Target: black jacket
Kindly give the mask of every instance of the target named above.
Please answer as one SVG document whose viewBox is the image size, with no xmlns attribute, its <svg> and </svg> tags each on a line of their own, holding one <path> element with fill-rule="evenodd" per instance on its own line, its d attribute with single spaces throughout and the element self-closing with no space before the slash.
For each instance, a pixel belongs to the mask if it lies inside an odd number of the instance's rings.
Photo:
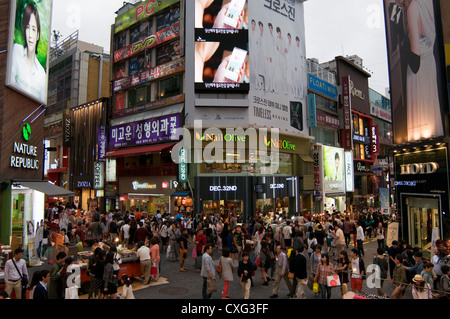
<svg viewBox="0 0 450 319">
<path fill-rule="evenodd" d="M 38 283 L 35 288 L 33 295 L 33 299 L 37 299 L 41 300 L 44 299 L 48 299 L 48 293 L 47 289 L 46 289 L 39 283 Z"/>
<path fill-rule="evenodd" d="M 307 277 L 307 262 L 306 257 L 299 253 L 297 255 L 293 257 L 290 263 L 290 272 L 294 272 L 295 278 L 302 279 L 306 279 Z"/>
</svg>

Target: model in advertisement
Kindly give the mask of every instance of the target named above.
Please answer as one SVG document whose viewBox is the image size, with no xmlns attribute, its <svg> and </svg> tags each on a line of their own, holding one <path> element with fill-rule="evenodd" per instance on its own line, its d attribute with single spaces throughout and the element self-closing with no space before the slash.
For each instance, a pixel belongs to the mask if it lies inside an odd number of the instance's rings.
<svg viewBox="0 0 450 319">
<path fill-rule="evenodd" d="M 397 0 L 397 5 L 403 6 L 406 13 L 406 24 L 405 35 L 408 39 L 406 41 L 409 45 L 409 52 L 406 58 L 408 62 L 406 73 L 406 88 L 407 122 L 408 140 L 418 140 L 422 137 L 428 138 L 434 135 L 441 136 L 444 134 L 437 84 L 437 77 L 436 62 L 434 54 L 434 46 L 436 38 L 436 34 L 433 1 L 427 0 Z"/>
<path fill-rule="evenodd" d="M 247 0 L 195 0 L 195 7 L 196 12 L 195 17 L 195 28 L 200 28 L 209 27 L 223 29 L 241 29 L 248 28 L 248 24 L 245 20 L 247 8 L 246 7 Z M 208 26 L 204 24 L 207 22 Z"/>
<path fill-rule="evenodd" d="M 36 6 L 32 3 L 28 3 L 24 10 L 23 15 L 22 29 L 21 32 L 25 42 L 24 45 L 18 43 L 14 43 L 12 51 L 12 64 L 10 76 L 10 80 L 11 84 L 37 98 L 43 102 L 46 98 L 46 92 L 47 88 L 46 81 L 46 72 L 40 63 L 37 57 L 39 43 L 41 35 L 41 27 L 39 14 Z"/>
</svg>

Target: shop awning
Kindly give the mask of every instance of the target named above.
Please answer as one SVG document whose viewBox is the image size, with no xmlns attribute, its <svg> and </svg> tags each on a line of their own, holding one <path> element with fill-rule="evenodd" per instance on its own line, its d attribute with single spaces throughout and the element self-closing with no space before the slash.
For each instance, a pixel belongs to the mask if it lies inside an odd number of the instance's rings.
<svg viewBox="0 0 450 319">
<path fill-rule="evenodd" d="M 148 154 L 157 153 L 161 151 L 166 149 L 171 148 L 175 145 L 175 143 L 171 143 L 169 144 L 165 144 L 153 145 L 145 146 L 134 148 L 129 148 L 108 152 L 105 157 L 106 158 L 112 158 L 129 156 L 140 155 L 144 155 Z"/>
<path fill-rule="evenodd" d="M 309 162 L 313 163 L 314 161 L 312 157 L 308 155 L 299 154 L 299 157 L 305 162 Z"/>
<path fill-rule="evenodd" d="M 52 184 L 52 183 L 45 181 L 18 181 L 14 183 L 19 184 L 24 187 L 25 187 L 44 193 L 49 196 L 54 197 L 58 197 L 73 196 L 74 192 Z"/>
</svg>

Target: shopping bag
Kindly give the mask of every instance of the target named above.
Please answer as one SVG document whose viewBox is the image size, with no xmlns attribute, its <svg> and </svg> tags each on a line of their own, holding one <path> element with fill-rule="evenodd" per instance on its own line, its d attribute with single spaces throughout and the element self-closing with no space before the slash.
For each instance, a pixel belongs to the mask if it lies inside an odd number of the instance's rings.
<svg viewBox="0 0 450 319">
<path fill-rule="evenodd" d="M 210 278 L 208 276 L 207 281 L 207 294 L 210 294 L 217 291 L 216 280 L 214 277 Z"/>
<path fill-rule="evenodd" d="M 320 292 L 320 287 L 318 283 L 316 282 L 314 282 L 313 285 L 313 291 L 316 295 L 317 294 Z"/>
<path fill-rule="evenodd" d="M 192 251 L 192 257 L 195 259 L 197 256 L 197 250 L 194 248 Z"/>
<path fill-rule="evenodd" d="M 334 275 L 332 276 L 327 276 L 327 286 L 330 287 L 336 287 L 341 286 L 341 284 L 340 279 L 338 275 Z"/>
<path fill-rule="evenodd" d="M 156 276 L 158 273 L 157 267 L 156 263 L 153 263 L 151 267 L 151 276 Z"/>
<path fill-rule="evenodd" d="M 167 247 L 166 254 L 166 258 L 169 259 L 170 257 L 171 250 L 171 246 L 170 245 Z"/>
</svg>

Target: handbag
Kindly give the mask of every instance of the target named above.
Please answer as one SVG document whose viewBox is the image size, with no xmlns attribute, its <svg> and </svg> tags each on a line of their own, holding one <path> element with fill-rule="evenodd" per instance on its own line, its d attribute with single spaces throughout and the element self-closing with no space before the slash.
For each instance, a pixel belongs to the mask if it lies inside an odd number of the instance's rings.
<svg viewBox="0 0 450 319">
<path fill-rule="evenodd" d="M 290 272 L 288 274 L 288 279 L 294 279 L 295 275 L 294 273 Z"/>
<path fill-rule="evenodd" d="M 318 283 L 316 282 L 314 282 L 313 285 L 313 292 L 317 294 L 320 292 L 320 287 Z"/>
<path fill-rule="evenodd" d="M 217 291 L 216 279 L 213 276 L 212 278 L 208 277 L 207 280 L 207 293 L 210 294 Z"/>
<path fill-rule="evenodd" d="M 336 287 L 341 286 L 341 284 L 340 279 L 338 275 L 333 275 L 331 276 L 327 276 L 327 286 L 330 287 Z"/>
<path fill-rule="evenodd" d="M 260 257 L 256 257 L 255 259 L 255 263 L 257 267 L 260 267 L 261 263 L 261 261 Z"/>
<path fill-rule="evenodd" d="M 311 274 L 308 279 L 308 284 L 307 284 L 309 289 L 312 290 L 313 290 L 314 278 Z"/>
<path fill-rule="evenodd" d="M 192 257 L 195 259 L 197 256 L 197 251 L 195 247 L 194 247 L 192 251 Z"/>
<path fill-rule="evenodd" d="M 21 284 L 23 289 L 27 289 L 29 288 L 28 281 L 28 277 L 26 275 L 22 275 L 22 274 L 19 270 L 15 262 L 14 263 L 14 258 L 11 259 L 15 267 L 21 278 Z"/>
<path fill-rule="evenodd" d="M 151 276 L 156 276 L 158 273 L 157 267 L 156 263 L 153 263 L 151 267 Z"/>
</svg>

